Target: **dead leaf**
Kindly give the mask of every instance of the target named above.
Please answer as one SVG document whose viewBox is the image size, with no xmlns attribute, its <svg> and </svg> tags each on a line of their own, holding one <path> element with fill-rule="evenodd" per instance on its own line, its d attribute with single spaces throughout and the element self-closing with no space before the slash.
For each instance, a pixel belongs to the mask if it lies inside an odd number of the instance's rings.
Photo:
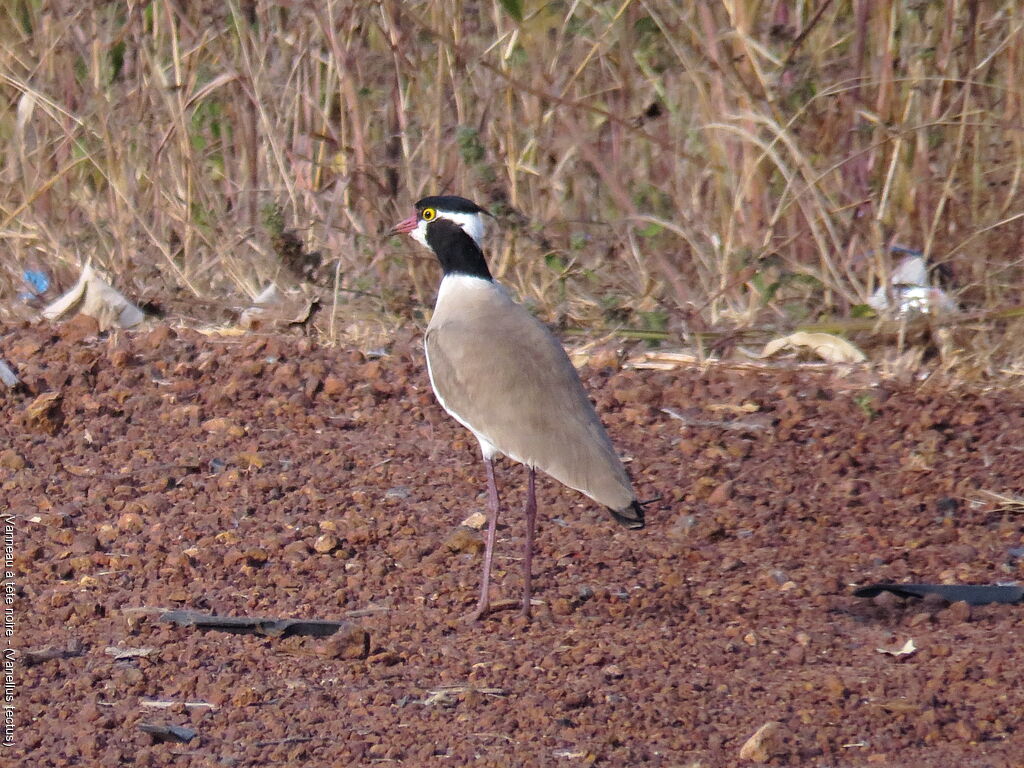
<svg viewBox="0 0 1024 768">
<path fill-rule="evenodd" d="M 94 476 L 97 474 L 95 469 L 81 465 L 75 465 L 68 463 L 63 463 L 62 468 L 68 473 L 78 477 L 89 477 Z"/>
<path fill-rule="evenodd" d="M 484 548 L 484 543 L 482 538 L 477 531 L 465 526 L 459 525 L 452 532 L 444 542 L 443 546 L 452 553 L 470 553 L 475 554 L 481 552 Z"/>
<path fill-rule="evenodd" d="M 256 452 L 240 452 L 234 455 L 234 462 L 238 465 L 247 469 L 257 468 L 258 469 L 265 466 L 265 460 Z"/>
<path fill-rule="evenodd" d="M 739 405 L 725 403 L 715 404 L 717 403 L 705 404 L 704 409 L 712 411 L 719 411 L 731 413 L 738 415 L 753 413 L 759 411 L 759 406 L 755 403 L 747 401 Z"/>
<path fill-rule="evenodd" d="M 91 263 L 87 263 L 75 285 L 67 292 L 45 308 L 42 313 L 45 318 L 52 320 L 58 319 L 76 310 L 80 314 L 95 318 L 101 331 L 114 327 L 129 328 L 139 324 L 144 318 L 143 312 L 112 286 L 92 267 Z"/>
<path fill-rule="evenodd" d="M 924 707 L 921 703 L 908 701 L 904 699 L 889 700 L 876 702 L 873 705 L 888 712 L 899 714 L 913 714 L 921 712 Z"/>
<path fill-rule="evenodd" d="M 475 512 L 463 520 L 460 524 L 461 525 L 474 530 L 481 530 L 487 523 L 487 516 L 480 512 Z"/>
<path fill-rule="evenodd" d="M 247 332 L 245 329 L 237 327 L 202 327 L 194 329 L 199 333 L 206 336 L 244 336 Z"/>
<path fill-rule="evenodd" d="M 877 652 L 894 656 L 895 657 L 911 655 L 916 652 L 917 648 L 912 638 L 906 641 L 903 645 L 895 645 L 887 647 L 880 647 L 876 648 Z"/>
<path fill-rule="evenodd" d="M 683 352 L 678 352 L 661 350 L 644 352 L 627 360 L 623 367 L 630 369 L 671 370 L 698 363 L 699 359 L 695 355 Z"/>
<path fill-rule="evenodd" d="M 761 358 L 769 357 L 784 349 L 807 349 L 825 361 L 833 363 L 847 363 L 862 362 L 866 360 L 865 354 L 848 341 L 837 336 L 825 333 L 797 332 L 787 336 L 775 339 L 767 343 L 760 355 Z"/>
<path fill-rule="evenodd" d="M 743 745 L 739 754 L 740 759 L 747 760 L 757 763 L 766 763 L 773 755 L 781 753 L 782 741 L 782 724 L 777 721 L 768 721 L 757 730 Z"/>
<path fill-rule="evenodd" d="M 240 437 L 245 435 L 245 429 L 231 420 L 225 417 L 216 417 L 203 422 L 200 426 L 205 431 L 209 433 L 226 433 L 233 437 Z"/>
</svg>

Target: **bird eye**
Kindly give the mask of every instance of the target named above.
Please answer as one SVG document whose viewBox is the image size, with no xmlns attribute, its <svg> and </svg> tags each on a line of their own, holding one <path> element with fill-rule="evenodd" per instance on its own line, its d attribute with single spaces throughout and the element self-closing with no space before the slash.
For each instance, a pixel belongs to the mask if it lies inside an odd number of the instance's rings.
<svg viewBox="0 0 1024 768">
<path fill-rule="evenodd" d="M 421 217 L 424 221 L 429 222 L 436 218 L 436 210 L 432 208 L 426 208 L 421 212 Z"/>
</svg>

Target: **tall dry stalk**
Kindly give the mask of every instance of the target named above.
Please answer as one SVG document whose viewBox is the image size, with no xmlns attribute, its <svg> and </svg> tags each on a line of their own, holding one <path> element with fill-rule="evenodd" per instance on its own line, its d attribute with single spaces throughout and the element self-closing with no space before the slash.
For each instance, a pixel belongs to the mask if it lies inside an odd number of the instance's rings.
<svg viewBox="0 0 1024 768">
<path fill-rule="evenodd" d="M 857 308 L 893 267 L 886 245 L 896 242 L 919 248 L 950 273 L 963 304 L 987 308 L 1019 300 L 1021 215 L 1023 20 L 1016 2 L 895 3 L 732 0 L 718 4 L 632 0 L 609 2 L 330 0 L 282 4 L 258 0 L 73 4 L 59 0 L 13 0 L 0 7 L 0 208 L 0 303 L 16 301 L 23 268 L 43 268 L 64 284 L 86 257 L 117 274 L 123 290 L 146 297 L 237 301 L 283 273 L 259 214 L 267 204 L 279 205 L 308 248 L 327 254 L 331 286 L 381 296 L 380 309 L 405 315 L 430 297 L 437 278 L 433 261 L 383 234 L 419 195 L 455 191 L 488 204 L 502 223 L 492 256 L 497 271 L 548 319 L 599 326 L 625 323 L 659 330 L 678 315 L 691 324 L 789 323 L 820 315 L 846 316 Z"/>
</svg>

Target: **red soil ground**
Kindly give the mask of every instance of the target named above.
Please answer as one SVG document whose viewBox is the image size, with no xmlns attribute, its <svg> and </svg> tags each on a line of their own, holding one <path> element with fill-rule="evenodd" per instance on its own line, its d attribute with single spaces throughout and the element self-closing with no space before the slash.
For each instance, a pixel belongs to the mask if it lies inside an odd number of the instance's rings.
<svg viewBox="0 0 1024 768">
<path fill-rule="evenodd" d="M 779 723 L 760 756 L 773 766 L 1007 766 L 1024 764 L 1024 605 L 983 606 L 852 596 L 852 585 L 887 580 L 990 584 L 1020 578 L 1024 509 L 988 494 L 1019 494 L 1024 484 L 1024 403 L 1017 394 L 902 386 L 816 370 L 759 371 L 717 366 L 660 372 L 588 367 L 581 374 L 643 497 L 663 496 L 648 508 L 648 529 L 628 532 L 580 495 L 542 479 L 532 624 L 505 610 L 474 626 L 460 619 L 474 604 L 480 571 L 480 534 L 458 524 L 485 505 L 483 473 L 473 438 L 443 413 L 431 395 L 417 338 L 402 337 L 378 359 L 294 337 L 214 337 L 166 329 L 81 339 L 72 326 L 0 328 L 0 356 L 20 372 L 27 389 L 0 394 L 0 508 L 13 515 L 16 582 L 15 741 L 0 756 L 25 766 L 219 766 L 403 764 L 413 766 L 736 766 L 747 738 L 767 722 Z M 349 620 L 355 627 L 331 638 L 276 638 L 206 632 L 158 621 L 160 607 L 230 615 Z M 498 477 L 509 507 L 499 531 L 494 598 L 518 596 L 524 471 L 502 462 Z M 159 742 L 139 728 L 145 723 L 185 725 L 199 734 L 188 743 Z M 42 392 L 60 393 L 49 412 L 30 417 L 29 404 Z M 911 639 L 918 650 L 899 656 L 878 652 Z"/>
</svg>

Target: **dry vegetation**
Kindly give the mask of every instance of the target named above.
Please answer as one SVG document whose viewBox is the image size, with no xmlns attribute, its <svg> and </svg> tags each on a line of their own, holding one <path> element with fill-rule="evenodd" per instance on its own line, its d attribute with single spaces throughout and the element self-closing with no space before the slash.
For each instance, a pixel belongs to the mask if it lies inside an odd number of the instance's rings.
<svg viewBox="0 0 1024 768">
<path fill-rule="evenodd" d="M 892 269 L 888 243 L 921 248 L 967 310 L 1003 314 L 982 330 L 986 360 L 1012 360 L 1020 351 L 1006 309 L 1020 303 L 1024 149 L 1024 15 L 1018 1 L 758 2 L 399 0 L 72 2 L 65 0 L 11 0 L 0 7 L 0 244 L 0 305 L 15 303 L 24 267 L 43 268 L 67 285 L 87 257 L 117 276 L 119 287 L 133 297 L 202 317 L 205 307 L 242 304 L 269 281 L 314 268 L 335 322 L 359 305 L 391 319 L 411 318 L 432 295 L 437 270 L 427 255 L 383 234 L 420 194 L 462 193 L 494 209 L 503 226 L 491 257 L 499 273 L 546 318 L 590 329 L 737 329 L 859 317 L 866 297 Z"/>
</svg>

